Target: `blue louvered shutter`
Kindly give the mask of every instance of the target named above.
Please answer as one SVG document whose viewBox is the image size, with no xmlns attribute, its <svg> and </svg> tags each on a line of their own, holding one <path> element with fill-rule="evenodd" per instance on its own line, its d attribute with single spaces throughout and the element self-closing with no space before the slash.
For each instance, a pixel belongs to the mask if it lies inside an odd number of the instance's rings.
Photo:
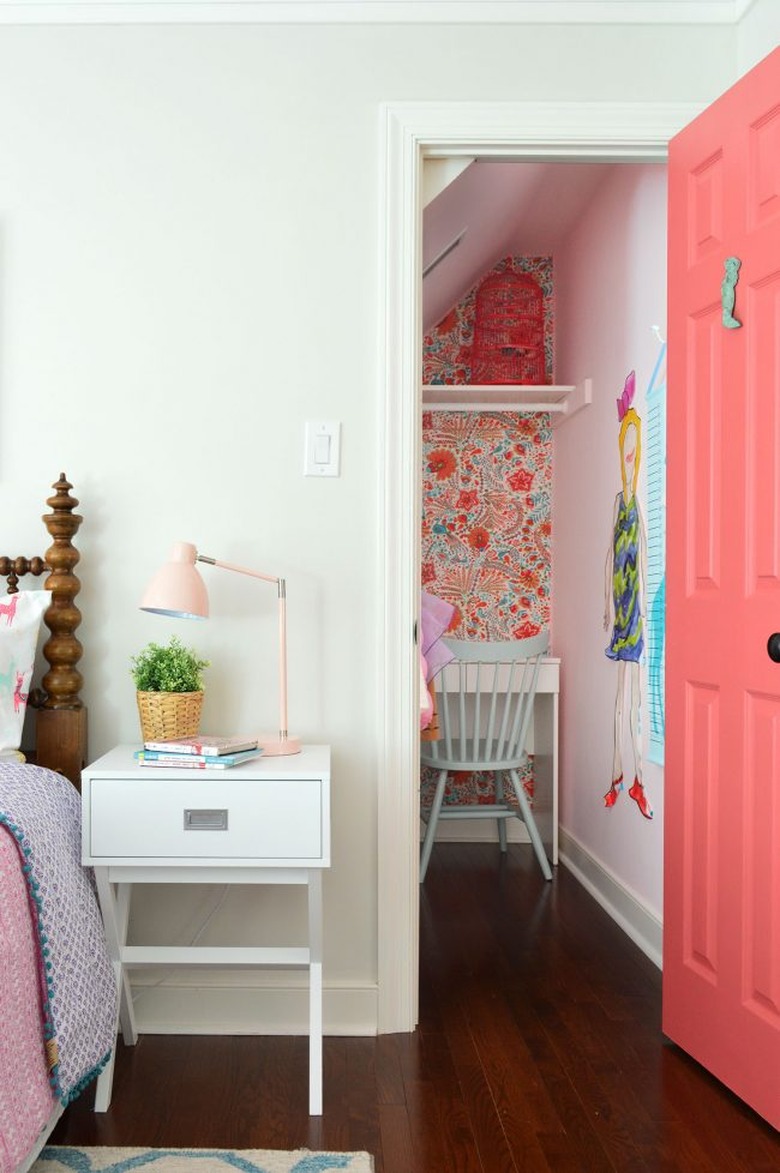
<svg viewBox="0 0 780 1173">
<path fill-rule="evenodd" d="M 649 716 L 649 732 L 648 755 L 650 761 L 663 765 L 665 716 L 664 705 L 665 587 L 666 487 L 666 404 L 665 345 L 658 360 L 647 396 L 647 433 L 646 460 L 647 492 L 647 596 L 646 618 L 648 637 L 648 654 L 647 712 Z"/>
</svg>

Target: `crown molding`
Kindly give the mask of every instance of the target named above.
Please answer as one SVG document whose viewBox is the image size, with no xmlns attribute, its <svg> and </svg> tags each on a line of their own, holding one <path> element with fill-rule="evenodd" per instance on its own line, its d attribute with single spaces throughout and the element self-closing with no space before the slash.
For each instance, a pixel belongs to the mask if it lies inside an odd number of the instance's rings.
<svg viewBox="0 0 780 1173">
<path fill-rule="evenodd" d="M 142 23 L 221 24 L 307 23 L 338 24 L 406 23 L 557 24 L 707 24 L 736 25 L 755 0 L 0 0 L 0 24 L 30 25 Z"/>
</svg>

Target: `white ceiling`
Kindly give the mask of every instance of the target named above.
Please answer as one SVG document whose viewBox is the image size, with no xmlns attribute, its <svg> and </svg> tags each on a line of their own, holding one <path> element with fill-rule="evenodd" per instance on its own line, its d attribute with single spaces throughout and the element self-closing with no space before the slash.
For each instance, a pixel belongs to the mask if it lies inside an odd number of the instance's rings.
<svg viewBox="0 0 780 1173">
<path fill-rule="evenodd" d="M 614 167 L 626 165 L 607 163 L 506 162 L 481 159 L 474 161 L 428 203 L 423 212 L 423 271 L 460 236 L 459 243 L 423 278 L 423 331 L 428 332 L 493 265 L 505 255 L 555 255 L 600 185 Z"/>
<path fill-rule="evenodd" d="M 736 24 L 754 0 L 0 0 L 0 23 L 178 23 L 324 23 L 522 23 L 564 24 L 569 23 L 659 23 Z"/>
</svg>

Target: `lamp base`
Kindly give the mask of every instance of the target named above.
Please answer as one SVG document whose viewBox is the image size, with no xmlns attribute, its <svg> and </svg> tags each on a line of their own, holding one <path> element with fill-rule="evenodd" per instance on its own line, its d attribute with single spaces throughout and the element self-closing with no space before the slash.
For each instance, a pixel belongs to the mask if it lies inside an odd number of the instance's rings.
<svg viewBox="0 0 780 1173">
<path fill-rule="evenodd" d="M 301 751 L 301 743 L 299 738 L 289 737 L 282 738 L 278 735 L 261 735 L 258 739 L 258 746 L 262 748 L 263 752 L 263 756 L 273 757 L 297 754 Z"/>
</svg>

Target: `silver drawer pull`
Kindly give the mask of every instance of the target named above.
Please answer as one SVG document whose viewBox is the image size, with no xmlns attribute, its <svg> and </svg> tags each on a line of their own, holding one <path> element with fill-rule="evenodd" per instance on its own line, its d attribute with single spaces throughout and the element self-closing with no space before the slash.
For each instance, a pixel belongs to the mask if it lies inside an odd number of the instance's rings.
<svg viewBox="0 0 780 1173">
<path fill-rule="evenodd" d="M 185 809 L 183 813 L 183 822 L 184 830 L 201 830 L 224 831 L 228 830 L 228 809 Z"/>
</svg>

